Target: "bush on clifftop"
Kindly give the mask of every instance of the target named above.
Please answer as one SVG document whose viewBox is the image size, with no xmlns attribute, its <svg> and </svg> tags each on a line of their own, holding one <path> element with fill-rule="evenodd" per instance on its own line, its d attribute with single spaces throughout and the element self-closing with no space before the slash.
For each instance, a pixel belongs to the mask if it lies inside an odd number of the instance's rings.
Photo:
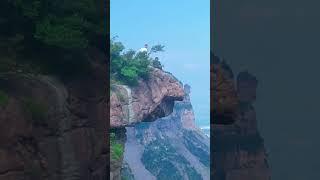
<svg viewBox="0 0 320 180">
<path fill-rule="evenodd" d="M 49 0 L 1 0 L 0 5 L 0 52 L 2 56 L 9 56 L 11 61 L 17 61 L 18 65 L 27 64 L 32 65 L 35 67 L 41 67 L 42 72 L 47 73 L 59 74 L 67 76 L 73 73 L 78 72 L 83 73 L 88 66 L 88 58 L 87 56 L 89 47 L 95 47 L 105 51 L 107 33 L 106 30 L 105 18 L 104 1 L 98 0 Z M 0 58 L 0 64 L 2 64 L 3 58 Z"/>
<path fill-rule="evenodd" d="M 120 81 L 120 82 L 128 85 L 133 86 L 137 84 L 139 78 L 146 79 L 149 77 L 149 66 L 154 66 L 155 63 L 158 66 L 155 68 L 163 67 L 157 59 L 153 59 L 149 54 L 163 51 L 164 46 L 158 45 L 152 47 L 150 53 L 137 53 L 133 50 L 124 51 L 125 49 L 124 45 L 120 42 L 115 41 L 113 38 L 110 43 L 110 56 L 111 60 L 110 69 L 110 74 L 111 80 L 116 81 Z"/>
</svg>

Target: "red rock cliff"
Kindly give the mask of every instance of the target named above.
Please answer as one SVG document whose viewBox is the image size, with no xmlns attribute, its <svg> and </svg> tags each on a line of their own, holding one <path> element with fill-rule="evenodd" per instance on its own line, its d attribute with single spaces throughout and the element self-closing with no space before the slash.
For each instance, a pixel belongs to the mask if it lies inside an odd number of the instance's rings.
<svg viewBox="0 0 320 180">
<path fill-rule="evenodd" d="M 139 80 L 138 85 L 133 87 L 129 87 L 121 84 L 112 84 L 110 92 L 110 126 L 116 132 L 116 136 L 120 136 L 118 139 L 120 143 L 124 146 L 126 141 L 125 132 L 125 126 L 130 126 L 143 121 L 154 121 L 159 118 L 167 116 L 173 112 L 174 105 L 174 101 L 179 100 L 183 100 L 184 96 L 184 89 L 182 83 L 177 80 L 173 75 L 160 69 L 150 67 L 151 69 L 149 77 L 147 80 Z M 110 166 L 110 180 L 117 180 L 121 179 L 120 175 L 120 171 L 122 164 L 122 158 L 119 160 L 113 160 L 111 157 Z"/>
<path fill-rule="evenodd" d="M 138 85 L 134 87 L 130 87 L 122 85 L 111 85 L 110 104 L 110 123 L 111 127 L 123 127 L 127 125 L 131 125 L 138 122 L 145 121 L 152 121 L 158 118 L 163 117 L 168 115 L 172 112 L 175 99 L 176 100 L 182 100 L 184 96 L 184 92 L 182 84 L 173 76 L 171 74 L 156 68 L 152 68 L 150 76 L 148 80 L 140 80 Z"/>
</svg>

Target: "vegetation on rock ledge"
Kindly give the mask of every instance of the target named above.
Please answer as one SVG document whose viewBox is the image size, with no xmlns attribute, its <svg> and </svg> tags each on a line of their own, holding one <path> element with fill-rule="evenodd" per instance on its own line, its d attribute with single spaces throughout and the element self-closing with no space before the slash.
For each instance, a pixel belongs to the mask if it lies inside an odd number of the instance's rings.
<svg viewBox="0 0 320 180">
<path fill-rule="evenodd" d="M 49 1 L 43 0 L 2 0 L 0 4 L 0 71 L 14 71 L 18 70 L 24 72 L 50 74 L 54 74 L 63 77 L 67 77 L 75 75 L 83 75 L 89 71 L 89 60 L 88 56 L 89 48 L 97 48 L 104 52 L 106 45 L 105 39 L 107 38 L 104 7 L 100 5 L 104 2 L 100 0 L 79 0 L 75 1 L 69 0 L 53 0 Z"/>
<path fill-rule="evenodd" d="M 158 58 L 152 58 L 150 55 L 157 52 L 163 51 L 164 46 L 158 45 L 152 47 L 149 53 L 140 52 L 136 52 L 133 50 L 129 50 L 124 53 L 125 47 L 121 42 L 118 42 L 113 38 L 110 43 L 110 56 L 111 60 L 110 69 L 110 76 L 112 82 L 120 82 L 128 85 L 133 86 L 137 84 L 139 78 L 146 79 L 149 77 L 149 71 L 150 71 L 149 67 L 152 66 L 156 68 L 163 68 Z"/>
<path fill-rule="evenodd" d="M 115 134 L 114 133 L 110 133 L 110 146 L 111 158 L 114 160 L 120 160 L 123 155 L 124 151 L 124 149 L 123 145 L 116 142 Z"/>
</svg>

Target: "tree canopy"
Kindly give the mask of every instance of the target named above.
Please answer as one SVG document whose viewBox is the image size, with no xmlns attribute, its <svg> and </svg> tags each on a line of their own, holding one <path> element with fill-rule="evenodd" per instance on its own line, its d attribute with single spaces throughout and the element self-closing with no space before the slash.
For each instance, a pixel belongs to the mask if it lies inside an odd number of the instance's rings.
<svg viewBox="0 0 320 180">
<path fill-rule="evenodd" d="M 69 63 L 78 64 L 72 61 L 80 61 L 80 59 L 85 58 L 86 50 L 90 47 L 104 48 L 102 44 L 105 43 L 107 33 L 106 26 L 106 15 L 104 1 L 100 0 L 47 0 L 4 0 L 0 2 L 0 50 L 10 54 L 18 54 L 24 57 L 31 56 L 35 59 L 41 59 L 51 66 Z M 84 64 L 80 62 L 79 64 Z"/>
<path fill-rule="evenodd" d="M 150 54 L 162 51 L 164 51 L 164 46 L 160 45 L 156 45 L 152 47 L 149 53 L 138 52 L 138 53 L 131 49 L 126 51 L 124 45 L 120 42 L 117 41 L 113 38 L 110 43 L 110 56 L 111 60 L 110 69 L 110 74 L 111 80 L 115 81 L 119 81 L 126 84 L 133 86 L 137 84 L 139 78 L 146 79 L 149 77 L 150 65 L 157 68 L 161 68 L 162 66 L 157 58 L 152 58 Z M 153 66 L 156 64 L 158 66 Z"/>
</svg>

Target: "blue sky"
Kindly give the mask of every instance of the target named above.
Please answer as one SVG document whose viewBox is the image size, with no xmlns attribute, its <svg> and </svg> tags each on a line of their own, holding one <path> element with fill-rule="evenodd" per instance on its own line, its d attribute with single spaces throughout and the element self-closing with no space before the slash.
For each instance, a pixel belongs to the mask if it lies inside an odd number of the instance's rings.
<svg viewBox="0 0 320 180">
<path fill-rule="evenodd" d="M 210 0 L 204 0 L 199 1 L 191 0 L 163 0 L 159 1 L 141 0 L 111 0 L 110 4 L 111 16 L 110 20 L 111 26 L 111 36 L 118 36 L 118 40 L 122 42 L 126 48 L 137 50 L 142 47 L 146 42 L 150 46 L 158 44 L 165 45 L 165 52 L 157 54 L 166 71 L 170 72 L 183 82 L 188 84 L 192 87 L 191 92 L 191 99 L 198 125 L 209 125 L 210 113 L 210 48 Z"/>
</svg>

